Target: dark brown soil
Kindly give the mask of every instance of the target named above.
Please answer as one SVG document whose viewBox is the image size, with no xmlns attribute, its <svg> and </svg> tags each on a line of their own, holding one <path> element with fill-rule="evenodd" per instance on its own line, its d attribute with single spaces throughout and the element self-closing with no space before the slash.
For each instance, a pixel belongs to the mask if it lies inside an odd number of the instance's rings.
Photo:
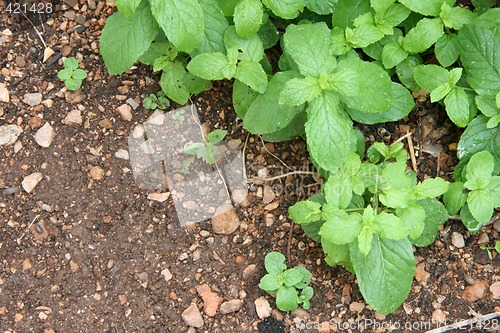
<svg viewBox="0 0 500 333">
<path fill-rule="evenodd" d="M 0 56 L 2 70 L 0 80 L 10 92 L 10 103 L 0 102 L 0 125 L 17 124 L 24 129 L 18 139 L 23 147 L 15 153 L 13 146 L 0 146 L 0 227 L 0 332 L 256 332 L 260 320 L 255 311 L 254 300 L 265 294 L 256 286 L 264 273 L 263 258 L 270 250 L 289 254 L 289 265 L 302 265 L 312 271 L 315 294 L 310 310 L 291 313 L 272 312 L 274 317 L 284 322 L 285 332 L 423 332 L 438 327 L 436 321 L 444 320 L 447 324 L 500 310 L 489 289 L 499 278 L 500 258 L 495 252 L 491 261 L 479 244 L 493 244 L 500 234 L 490 225 L 474 236 L 469 234 L 459 221 L 449 221 L 443 225 L 434 244 L 415 251 L 419 272 L 410 294 L 403 306 L 391 315 L 381 316 L 365 306 L 354 276 L 341 268 L 329 267 L 324 263 L 322 250 L 288 219 L 287 206 L 318 191 L 319 185 L 309 176 L 286 177 L 267 184 L 275 190 L 277 208 L 267 207 L 259 196 L 263 185 L 250 184 L 249 205 L 236 207 L 242 225 L 231 235 L 214 234 L 209 221 L 181 228 L 171 199 L 162 203 L 147 199 L 149 191 L 139 188 L 132 178 L 130 161 L 114 157 L 117 150 L 127 148 L 127 139 L 134 127 L 146 121 L 152 112 L 139 105 L 130 121 L 123 120 L 115 110 L 130 97 L 140 103 L 149 93 L 158 91 L 157 79 L 148 68 L 141 66 L 117 77 L 109 77 L 97 50 L 99 33 L 112 8 L 103 1 L 81 1 L 76 10 L 66 7 L 50 15 L 30 16 L 46 42 L 56 53 L 46 63 L 42 62 L 44 47 L 32 26 L 21 14 L 2 15 L 0 19 Z M 417 132 L 430 121 L 435 131 L 433 141 L 445 148 L 438 158 L 422 151 L 417 157 L 419 178 L 438 175 L 450 180 L 456 159 L 454 148 L 459 136 L 457 130 L 443 120 L 443 110 L 423 102 L 409 118 L 395 124 L 360 126 L 369 140 L 393 142 L 410 130 Z M 243 143 L 248 136 L 232 111 L 230 82 L 222 82 L 192 100 L 201 108 L 201 121 L 210 127 L 229 130 L 226 140 L 239 139 Z M 180 315 L 191 303 L 203 304 L 195 288 L 204 283 L 226 300 L 241 299 L 245 302 L 238 312 L 208 317 L 202 310 L 204 325 L 199 329 L 189 329 Z M 265 167 L 271 176 L 287 173 L 288 169 L 265 149 L 258 136 L 250 136 L 245 154 L 248 177 Z M 60 52 L 77 57 L 89 76 L 78 93 L 68 94 L 57 75 L 63 64 Z M 304 141 L 297 140 L 266 146 L 291 169 L 311 170 Z M 42 148 L 34 140 L 33 135 L 47 121 L 57 133 L 50 147 Z M 42 172 L 43 179 L 30 194 L 21 188 L 23 178 L 35 172 Z M 468 284 L 486 286 L 476 302 L 465 301 L 462 294 Z M 83 125 L 69 126 L 62 123 L 68 112 L 79 108 L 83 118 Z M 22 102 L 26 93 L 42 92 L 44 102 L 32 107 Z M 460 332 L 488 332 L 499 325 L 488 321 L 489 327 L 466 327 Z M 464 235 L 465 247 L 457 248 L 450 241 L 454 232 Z M 88 172 L 95 166 L 102 168 L 105 174 L 102 180 L 93 180 Z M 74 21 L 71 10 L 84 17 L 83 26 Z M 243 271 L 253 264 L 256 273 L 243 277 Z M 167 282 L 161 272 L 167 268 L 173 275 Z M 2 11 L 8 2 L 0 0 Z M 275 308 L 274 300 L 268 296 L 271 306 Z M 418 137 L 412 143 L 419 148 Z"/>
</svg>

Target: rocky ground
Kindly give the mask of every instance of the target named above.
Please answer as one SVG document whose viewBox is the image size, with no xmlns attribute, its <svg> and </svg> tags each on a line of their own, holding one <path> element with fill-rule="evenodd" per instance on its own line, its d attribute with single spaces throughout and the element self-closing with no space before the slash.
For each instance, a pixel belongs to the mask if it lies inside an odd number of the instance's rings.
<svg viewBox="0 0 500 333">
<path fill-rule="evenodd" d="M 233 191 L 232 198 L 240 203 L 216 219 L 184 226 L 175 201 L 181 191 L 166 187 L 147 189 L 134 172 L 134 160 L 128 138 L 151 118 L 153 112 L 142 107 L 143 98 L 159 89 L 156 76 L 147 67 L 139 66 L 120 76 L 109 76 L 98 53 L 98 38 L 106 19 L 114 10 L 112 2 L 67 0 L 54 4 L 52 13 L 24 15 L 6 12 L 8 2 L 0 0 L 0 56 L 2 60 L 0 78 L 0 332 L 331 332 L 422 332 L 459 321 L 500 311 L 500 257 L 493 251 L 491 260 L 480 245 L 493 245 L 500 232 L 499 219 L 473 236 L 458 221 L 450 220 L 443 225 L 434 244 L 427 248 L 416 249 L 417 273 L 411 293 L 401 308 L 387 316 L 377 314 L 364 303 L 353 275 L 340 268 L 331 268 L 324 263 L 322 250 L 288 219 L 287 207 L 319 190 L 318 179 L 306 174 L 283 175 L 291 171 L 311 171 L 304 142 L 299 139 L 290 142 L 267 144 L 243 130 L 231 107 L 230 81 L 216 84 L 207 92 L 192 98 L 203 130 L 224 129 L 229 131 L 224 141 L 228 148 L 241 151 L 241 169 L 249 177 L 275 177 L 269 182 L 248 182 L 248 192 Z M 454 150 L 460 133 L 438 116 L 442 111 L 421 101 L 411 117 L 395 124 L 361 128 L 370 140 L 395 141 L 409 130 L 431 137 L 434 144 L 417 156 L 419 177 L 439 175 L 449 180 L 456 159 Z M 299 309 L 291 313 L 277 311 L 274 300 L 256 286 L 264 274 L 263 259 L 269 251 L 279 251 L 287 255 L 289 265 L 301 265 L 312 271 L 314 294 L 310 311 Z M 80 90 L 69 93 L 57 76 L 64 58 L 74 56 L 89 74 Z M 500 318 L 463 327 L 463 332 L 486 332 L 498 330 Z M 208 189 L 199 193 L 208 202 L 221 194 Z M 178 173 L 172 180 L 181 185 L 186 176 Z M 183 206 L 188 211 L 200 202 Z M 437 146 L 442 152 L 433 156 L 432 152 Z M 218 209 L 216 203 L 206 209 Z M 419 146 L 418 136 L 413 145 Z"/>
</svg>

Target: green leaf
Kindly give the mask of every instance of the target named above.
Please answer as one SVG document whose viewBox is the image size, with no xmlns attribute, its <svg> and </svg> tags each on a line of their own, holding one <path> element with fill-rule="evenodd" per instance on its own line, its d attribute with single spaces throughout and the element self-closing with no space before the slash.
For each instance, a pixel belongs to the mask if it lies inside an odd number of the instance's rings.
<svg viewBox="0 0 500 333">
<path fill-rule="evenodd" d="M 305 3 L 308 9 L 313 12 L 320 15 L 326 15 L 334 13 L 338 3 L 338 0 L 306 0 Z"/>
<path fill-rule="evenodd" d="M 440 86 L 448 82 L 449 74 L 448 70 L 440 66 L 434 65 L 420 65 L 414 68 L 414 76 L 415 80 L 420 87 L 426 91 L 431 92 Z"/>
<path fill-rule="evenodd" d="M 349 245 L 338 245 L 334 243 L 329 241 L 325 238 L 321 238 L 321 242 L 322 248 L 324 252 L 327 256 L 325 257 L 325 261 L 328 265 L 332 266 L 341 265 L 349 269 L 348 270 L 352 272 L 352 266 L 350 262 Z"/>
<path fill-rule="evenodd" d="M 344 55 L 346 53 L 351 49 L 351 47 L 347 42 L 345 35 L 345 30 L 339 27 L 334 27 L 331 31 L 331 53 L 336 56 Z M 376 43 L 369 46 L 370 47 L 378 44 Z"/>
<path fill-rule="evenodd" d="M 396 121 L 403 118 L 409 114 L 414 106 L 415 105 L 413 97 L 409 91 L 405 87 L 393 81 L 392 86 L 393 105 L 388 110 L 380 113 L 367 113 L 349 108 L 346 110 L 353 120 L 366 124 L 372 124 L 379 123 Z"/>
<path fill-rule="evenodd" d="M 347 41 L 354 47 L 359 48 L 365 47 L 378 41 L 383 38 L 385 34 L 379 29 L 375 25 L 364 24 L 352 29 L 347 26 L 345 32 Z"/>
<path fill-rule="evenodd" d="M 232 97 L 234 110 L 240 119 L 244 119 L 247 111 L 253 102 L 259 94 L 247 85 L 238 80 L 235 80 L 233 86 Z"/>
<path fill-rule="evenodd" d="M 263 69 L 260 63 L 253 62 L 249 60 L 241 60 L 238 64 L 236 69 L 235 78 L 241 81 L 249 86 L 256 91 L 262 94 L 265 93 L 268 83 L 267 79 L 267 75 Z"/>
<path fill-rule="evenodd" d="M 287 105 L 278 103 L 281 92 L 284 88 L 287 81 L 297 77 L 298 73 L 291 71 L 286 72 L 279 72 L 274 75 L 270 81 L 267 90 L 263 95 L 259 95 L 250 106 L 245 116 L 243 124 L 245 129 L 252 133 L 259 134 L 272 133 L 284 128 L 291 123 L 296 115 L 303 107 L 291 107 Z"/>
<path fill-rule="evenodd" d="M 282 18 L 287 19 L 292 19 L 298 16 L 303 9 L 305 5 L 304 0 L 262 0 L 262 2 L 267 8 L 271 9 L 274 14 Z"/>
<path fill-rule="evenodd" d="M 350 120 L 345 115 L 340 113 L 338 98 L 330 92 L 323 92 L 319 97 L 311 102 L 307 110 L 308 119 L 305 126 L 307 137 L 307 145 L 312 158 L 321 167 L 326 170 L 334 171 L 336 167 L 341 166 L 347 156 L 349 149 L 349 140 L 346 139 L 350 137 L 352 124 Z"/>
<path fill-rule="evenodd" d="M 389 69 L 394 67 L 408 57 L 408 53 L 403 49 L 399 43 L 395 42 L 392 42 L 385 45 L 382 51 L 382 62 L 385 68 Z"/>
<path fill-rule="evenodd" d="M 64 81 L 66 86 L 68 90 L 74 91 L 79 89 L 80 88 L 82 84 L 82 80 L 80 80 L 72 78 L 68 78 L 68 79 Z"/>
<path fill-rule="evenodd" d="M 213 53 L 203 53 L 198 55 L 191 59 L 187 66 L 188 70 L 195 75 L 208 80 L 223 80 L 225 77 L 223 73 L 223 69 L 229 64 L 227 56 L 219 52 Z"/>
<path fill-rule="evenodd" d="M 451 120 L 459 127 L 466 127 L 474 117 L 477 111 L 467 95 L 464 88 L 460 87 L 456 87 L 445 97 L 444 102 L 446 107 L 446 111 Z"/>
<path fill-rule="evenodd" d="M 102 31 L 100 39 L 100 52 L 110 74 L 120 74 L 128 70 L 149 47 L 156 35 L 158 30 L 158 25 L 152 14 L 148 4 L 145 0 L 130 17 L 126 17 L 118 12 L 107 18 L 105 27 Z"/>
<path fill-rule="evenodd" d="M 241 0 L 236 6 L 234 12 L 234 21 L 236 30 L 238 34 L 242 37 L 247 38 L 251 38 L 259 30 L 262 23 L 263 9 L 262 4 L 260 0 Z"/>
<path fill-rule="evenodd" d="M 467 81 L 470 85 L 479 95 L 494 98 L 500 89 L 500 53 L 495 51 L 500 48 L 500 29 L 492 30 L 475 26 L 469 25 L 459 31 L 458 36 L 460 44 L 460 59 L 467 75 Z"/>
<path fill-rule="evenodd" d="M 162 89 L 168 97 L 180 105 L 184 105 L 188 101 L 190 94 L 186 87 L 184 83 L 184 79 L 187 73 L 183 65 L 179 62 L 170 62 L 168 66 L 164 68 L 161 77 L 160 81 L 160 85 Z"/>
<path fill-rule="evenodd" d="M 301 289 L 305 288 L 306 286 L 310 284 L 311 280 L 311 273 L 306 268 L 299 266 L 297 266 L 292 269 L 296 271 L 297 271 L 301 274 L 302 278 L 301 277 L 300 283 L 296 284 L 295 287 Z"/>
<path fill-rule="evenodd" d="M 331 73 L 336 66 L 336 60 L 330 53 L 329 49 L 330 45 L 330 31 L 324 22 L 314 24 L 294 25 L 292 24 L 288 26 L 284 35 L 284 44 L 285 52 L 288 53 L 297 65 L 302 75 L 319 78 L 321 73 Z"/>
<path fill-rule="evenodd" d="M 116 2 L 116 6 L 121 13 L 125 16 L 127 17 L 133 14 L 134 13 L 141 2 L 141 0 L 117 0 Z"/>
<path fill-rule="evenodd" d="M 74 69 L 65 68 L 67 69 L 60 70 L 58 73 L 58 78 L 63 81 L 65 81 L 71 78 L 72 78 Z"/>
<path fill-rule="evenodd" d="M 159 25 L 165 33 L 171 43 L 172 42 L 179 51 L 190 52 L 199 46 L 203 38 L 204 28 L 203 10 L 198 1 L 186 0 L 149 0 L 151 6 L 151 10 Z"/>
<path fill-rule="evenodd" d="M 263 44 L 258 34 L 254 34 L 251 38 L 247 39 L 242 37 L 237 34 L 235 26 L 231 26 L 226 29 L 224 36 L 224 43 L 227 50 L 232 48 L 236 48 L 243 53 L 240 57 L 240 60 L 250 60 L 257 63 L 261 61 L 261 60 L 264 55 L 264 49 Z"/>
<path fill-rule="evenodd" d="M 398 3 L 394 3 L 382 11 L 376 9 L 375 20 L 376 25 L 380 28 L 382 26 L 386 26 L 388 31 L 390 28 L 392 34 L 392 28 L 397 26 L 407 18 L 411 12 L 408 8 Z"/>
<path fill-rule="evenodd" d="M 271 274 L 267 274 L 262 277 L 258 286 L 262 289 L 268 292 L 273 292 L 280 288 L 283 284 L 281 280 L 280 282 L 279 275 L 274 273 L 269 273 Z"/>
<path fill-rule="evenodd" d="M 410 55 L 404 60 L 396 66 L 396 73 L 399 79 L 405 86 L 413 91 L 418 91 L 419 87 L 416 82 L 414 78 L 414 68 L 423 62 L 423 61 L 420 55 L 416 54 L 417 55 Z"/>
<path fill-rule="evenodd" d="M 425 211 L 425 216 L 426 216 L 424 229 L 421 235 L 417 239 L 412 239 L 412 243 L 417 246 L 422 247 L 427 246 L 435 241 L 438 230 L 440 225 L 448 219 L 448 213 L 446 209 L 443 204 L 435 199 L 428 198 L 423 200 L 418 201 L 418 203 Z"/>
<path fill-rule="evenodd" d="M 360 290 L 364 298 L 376 312 L 387 314 L 393 312 L 403 303 L 410 291 L 415 270 L 415 265 L 412 248 L 411 244 L 408 239 L 398 240 L 394 240 L 386 239 L 375 236 L 369 253 L 365 256 L 357 249 L 357 243 L 351 244 L 350 248 L 352 261 L 358 282 Z"/>
<path fill-rule="evenodd" d="M 359 76 L 357 71 L 352 68 L 345 68 L 345 67 L 329 75 L 320 75 L 319 83 L 322 89 L 334 90 L 335 91 L 342 95 L 348 96 L 352 96 L 356 95 L 360 93 L 359 88 Z"/>
<path fill-rule="evenodd" d="M 464 184 L 461 182 L 455 182 L 450 184 L 448 190 L 443 197 L 443 201 L 450 215 L 456 215 L 462 207 L 466 202 L 467 198 L 467 193 L 464 193 Z"/>
<path fill-rule="evenodd" d="M 219 6 L 223 12 L 226 17 L 230 17 L 233 16 L 235 7 L 236 7 L 240 0 L 217 0 L 217 2 Z"/>
<path fill-rule="evenodd" d="M 332 20 L 333 26 L 342 28 L 343 29 L 351 24 L 355 18 L 356 18 L 360 15 L 370 11 L 370 0 L 339 0 L 337 8 L 333 14 Z"/>
<path fill-rule="evenodd" d="M 271 252 L 266 255 L 264 263 L 267 272 L 273 274 L 277 274 L 281 273 L 286 269 L 286 265 L 284 263 L 286 259 L 284 255 L 278 252 Z"/>
<path fill-rule="evenodd" d="M 74 70 L 78 68 L 78 62 L 75 57 L 70 57 L 66 59 L 63 64 L 66 69 Z"/>
<path fill-rule="evenodd" d="M 488 121 L 487 117 L 481 115 L 476 117 L 473 121 L 471 121 L 462 135 L 458 144 L 457 153 L 460 160 L 468 160 L 473 155 L 478 152 L 485 150 L 489 151 L 493 155 L 495 162 L 494 172 L 500 172 L 500 127 L 487 129 L 486 125 Z"/>
<path fill-rule="evenodd" d="M 475 99 L 475 103 L 478 108 L 482 113 L 488 117 L 493 117 L 499 114 L 500 114 L 500 110 L 496 105 L 495 100 L 492 98 L 487 98 L 483 96 L 477 95 L 476 95 Z"/>
<path fill-rule="evenodd" d="M 147 51 L 140 56 L 138 60 L 139 61 L 144 64 L 148 65 L 152 65 L 156 59 L 162 56 L 166 53 L 169 48 L 175 49 L 173 45 L 173 44 L 166 42 L 154 42 L 152 43 L 151 43 Z"/>
<path fill-rule="evenodd" d="M 467 202 L 470 212 L 474 218 L 476 220 L 480 223 L 483 224 L 489 221 L 493 213 L 494 205 L 493 198 L 489 189 L 477 189 L 479 190 L 474 190 L 468 193 Z"/>
<path fill-rule="evenodd" d="M 419 237 L 422 233 L 425 227 L 426 215 L 425 211 L 420 205 L 415 203 L 410 203 L 406 208 L 400 208 L 396 210 L 396 214 L 400 219 L 406 232 L 408 233 L 409 237 L 413 239 Z"/>
<path fill-rule="evenodd" d="M 276 296 L 276 306 L 282 311 L 291 311 L 295 310 L 298 306 L 298 295 L 296 289 L 293 287 L 289 287 L 283 286 L 278 289 Z"/>
<path fill-rule="evenodd" d="M 359 78 L 359 85 L 358 89 L 359 93 L 353 96 L 341 95 L 341 101 L 349 107 L 363 112 L 372 113 L 377 113 L 387 111 L 393 102 L 392 97 L 392 83 L 389 76 L 385 70 L 375 64 L 363 61 L 357 58 L 350 58 L 339 61 L 337 72 L 341 72 L 347 68 L 351 70 L 356 71 Z"/>
<path fill-rule="evenodd" d="M 194 94 L 198 94 L 204 91 L 210 82 L 209 80 L 206 80 L 192 74 L 192 73 L 188 72 L 184 78 L 184 83 L 189 93 Z"/>
<path fill-rule="evenodd" d="M 303 78 L 297 78 L 289 80 L 286 84 L 283 90 L 280 95 L 279 104 L 286 104 L 290 106 L 295 106 L 300 105 L 306 102 L 309 102 L 318 97 L 321 92 L 321 88 L 319 85 L 318 79 L 311 77 L 307 77 Z"/>
<path fill-rule="evenodd" d="M 438 102 L 439 101 L 449 94 L 452 90 L 452 85 L 451 87 L 450 83 L 447 82 L 443 84 L 434 89 L 430 94 L 430 98 L 432 103 Z"/>
<path fill-rule="evenodd" d="M 265 13 L 263 17 L 263 23 L 260 28 L 258 32 L 258 34 L 263 44 L 264 49 L 267 49 L 273 47 L 278 42 L 280 35 L 276 27 L 272 21 L 269 18 L 267 13 Z"/>
<path fill-rule="evenodd" d="M 348 214 L 344 210 L 339 210 L 333 206 L 328 204 L 323 207 L 322 217 L 325 221 L 319 232 L 322 238 L 339 245 L 347 244 L 355 240 L 361 232 L 362 226 L 362 218 L 358 213 Z"/>
<path fill-rule="evenodd" d="M 308 200 L 300 201 L 296 203 L 288 208 L 289 216 L 295 223 L 300 224 L 308 223 L 317 221 L 321 219 L 321 206 L 319 203 Z"/>
<path fill-rule="evenodd" d="M 427 179 L 422 182 L 417 184 L 413 189 L 413 195 L 416 200 L 419 200 L 427 198 L 434 198 L 443 194 L 448 190 L 449 183 L 443 179 L 438 177 L 439 178 L 431 178 Z"/>
<path fill-rule="evenodd" d="M 466 24 L 472 23 L 476 16 L 470 10 L 456 6 L 452 7 L 445 2 L 444 2 L 441 8 L 440 16 L 444 24 L 448 28 L 458 30 L 462 28 Z"/>
<path fill-rule="evenodd" d="M 226 49 L 224 45 L 224 34 L 229 25 L 229 24 L 222 11 L 218 5 L 216 0 L 197 0 L 203 11 L 204 32 L 203 32 L 200 45 L 190 53 L 191 57 L 204 53 L 218 52 L 225 53 Z"/>
<path fill-rule="evenodd" d="M 357 239 L 358 248 L 361 253 L 366 256 L 370 251 L 372 248 L 372 244 L 374 237 L 373 232 L 371 227 L 365 226 L 364 226 L 358 236 Z M 353 250 L 351 246 L 350 248 L 350 252 L 353 253 Z M 356 244 L 356 242 L 353 242 L 349 244 Z M 351 260 L 353 260 L 352 258 L 351 256 Z"/>
<path fill-rule="evenodd" d="M 472 156 L 469 161 L 467 165 L 467 171 L 466 176 L 467 180 L 464 185 L 467 189 L 472 190 L 485 189 L 488 185 L 491 179 L 494 168 L 494 159 L 492 155 L 487 151 L 480 151 Z"/>
<path fill-rule="evenodd" d="M 435 49 L 434 49 L 436 57 L 441 65 L 444 67 L 448 67 L 457 61 L 460 53 L 459 50 L 460 45 L 458 40 L 458 36 L 455 34 L 443 34 L 437 41 L 435 45 Z"/>
<path fill-rule="evenodd" d="M 298 284 L 302 281 L 303 276 L 302 272 L 293 268 L 292 269 L 288 269 L 283 272 L 284 281 L 284 285 L 286 286 L 293 287 Z"/>
<path fill-rule="evenodd" d="M 308 286 L 301 291 L 300 298 L 304 300 L 309 300 L 313 297 L 314 293 L 314 291 L 312 287 Z"/>
<path fill-rule="evenodd" d="M 74 70 L 72 77 L 77 80 L 82 80 L 86 78 L 87 77 L 87 73 L 83 70 L 79 68 L 78 68 Z"/>
<path fill-rule="evenodd" d="M 404 223 L 400 218 L 393 214 L 384 212 L 379 213 L 381 214 L 376 215 L 373 224 L 373 229 L 374 233 L 379 234 L 381 237 L 395 240 L 399 240 L 407 237 L 409 233 Z"/>
<path fill-rule="evenodd" d="M 410 53 L 420 53 L 425 51 L 431 47 L 444 33 L 443 29 L 444 27 L 442 21 L 438 18 L 422 18 L 417 24 L 417 25 L 408 32 L 403 41 L 403 48 Z"/>
<path fill-rule="evenodd" d="M 412 11 L 421 14 L 425 16 L 434 16 L 434 17 L 438 16 L 441 10 L 441 7 L 443 3 L 443 0 L 433 0 L 423 1 L 403 0 L 398 0 L 400 2 Z"/>
<path fill-rule="evenodd" d="M 411 198 L 412 193 L 410 189 L 404 188 L 399 188 L 395 186 L 386 186 L 382 191 L 379 196 L 379 201 L 385 205 L 385 206 L 395 208 L 405 208 L 408 204 Z"/>
<path fill-rule="evenodd" d="M 323 189 L 327 203 L 332 206 L 342 209 L 347 208 L 351 201 L 353 188 L 351 182 L 350 178 L 348 174 L 342 170 L 337 170 L 337 172 L 332 173 L 324 185 Z"/>
<path fill-rule="evenodd" d="M 207 141 L 214 144 L 217 143 L 221 142 L 223 140 L 227 133 L 227 130 L 224 130 L 218 129 L 211 132 L 207 135 Z"/>
<path fill-rule="evenodd" d="M 492 177 L 488 185 L 488 189 L 490 190 L 494 203 L 493 206 L 496 207 L 500 207 L 500 176 L 496 176 Z"/>
<path fill-rule="evenodd" d="M 500 253 L 500 241 L 496 241 L 495 244 L 495 251 L 498 253 Z"/>
</svg>

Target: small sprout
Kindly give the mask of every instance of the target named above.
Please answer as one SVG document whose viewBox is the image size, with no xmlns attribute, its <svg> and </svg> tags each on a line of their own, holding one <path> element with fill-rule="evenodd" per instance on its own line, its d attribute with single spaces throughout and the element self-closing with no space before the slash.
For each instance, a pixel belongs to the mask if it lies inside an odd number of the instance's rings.
<svg viewBox="0 0 500 333">
<path fill-rule="evenodd" d="M 187 154 L 196 156 L 198 158 L 203 160 L 211 165 L 215 164 L 215 158 L 220 152 L 217 146 L 217 143 L 221 142 L 227 134 L 227 130 L 215 130 L 207 135 L 207 142 L 197 142 L 189 144 L 185 146 L 184 151 Z"/>
<path fill-rule="evenodd" d="M 185 111 L 186 110 L 181 109 L 174 113 L 174 115 L 172 115 L 172 119 L 176 120 L 177 121 L 182 124 L 183 124 L 185 120 L 185 115 L 184 117 Z"/>
<path fill-rule="evenodd" d="M 82 85 L 82 81 L 88 76 L 85 70 L 78 68 L 78 61 L 73 57 L 69 57 L 64 62 L 64 68 L 58 72 L 58 76 L 65 84 L 68 90 L 74 91 L 79 89 Z"/>
<path fill-rule="evenodd" d="M 163 110 L 169 107 L 170 106 L 170 102 L 163 91 L 160 91 L 156 94 L 151 94 L 143 100 L 143 106 L 147 109 L 153 110 L 158 108 Z"/>
</svg>

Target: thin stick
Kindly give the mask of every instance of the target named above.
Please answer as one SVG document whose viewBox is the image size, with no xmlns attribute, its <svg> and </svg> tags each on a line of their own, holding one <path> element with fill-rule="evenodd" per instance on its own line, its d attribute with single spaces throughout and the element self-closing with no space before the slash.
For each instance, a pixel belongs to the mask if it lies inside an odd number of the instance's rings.
<svg viewBox="0 0 500 333">
<path fill-rule="evenodd" d="M 17 239 L 17 243 L 19 244 L 23 237 L 25 236 L 27 232 L 30 228 L 35 222 L 40 215 L 36 215 L 35 217 L 28 226 L 27 228 L 21 236 L 21 237 Z"/>
<path fill-rule="evenodd" d="M 460 321 L 460 322 L 449 325 L 431 330 L 430 330 L 425 333 L 441 333 L 449 331 L 455 329 L 459 329 L 464 327 L 473 325 L 474 324 L 479 322 L 480 323 L 484 322 L 489 323 L 489 321 L 498 317 L 500 317 L 500 312 L 496 312 L 487 315 L 479 316 L 466 320 Z"/>
<path fill-rule="evenodd" d="M 317 173 L 316 172 L 308 171 L 293 171 L 285 174 L 280 175 L 272 177 L 262 178 L 259 177 L 247 178 L 247 181 L 255 182 L 256 181 L 271 181 L 276 180 L 287 177 L 291 175 L 317 175 Z"/>
<path fill-rule="evenodd" d="M 262 136 L 259 135 L 259 137 L 263 145 L 263 147 L 266 151 L 268 153 L 275 158 L 280 162 L 289 170 L 293 169 L 291 168 L 283 161 L 277 156 L 268 150 L 267 147 L 266 147 L 263 139 Z"/>
<path fill-rule="evenodd" d="M 413 134 L 412 132 L 408 131 L 406 134 L 399 138 L 395 141 L 388 146 L 391 147 L 397 143 L 402 141 Z"/>
<path fill-rule="evenodd" d="M 440 169 L 440 161 L 441 153 L 440 151 L 437 158 L 437 162 L 436 165 L 437 163 L 436 177 L 439 177 Z"/>
<path fill-rule="evenodd" d="M 26 14 L 21 10 L 21 14 L 27 19 L 34 29 L 41 41 L 45 48 L 47 48 L 47 46 L 41 34 L 32 21 L 28 18 Z"/>
<path fill-rule="evenodd" d="M 410 157 L 412 165 L 414 171 L 417 172 L 417 166 L 416 161 L 413 144 L 411 136 L 412 132 L 408 132 L 406 137 L 408 145 L 408 149 L 410 154 Z"/>
<path fill-rule="evenodd" d="M 242 154 L 243 173 L 244 178 L 248 183 L 248 180 L 246 170 L 246 155 L 245 155 L 247 144 L 249 139 L 250 133 L 248 133 L 246 138 L 245 141 Z"/>
</svg>

